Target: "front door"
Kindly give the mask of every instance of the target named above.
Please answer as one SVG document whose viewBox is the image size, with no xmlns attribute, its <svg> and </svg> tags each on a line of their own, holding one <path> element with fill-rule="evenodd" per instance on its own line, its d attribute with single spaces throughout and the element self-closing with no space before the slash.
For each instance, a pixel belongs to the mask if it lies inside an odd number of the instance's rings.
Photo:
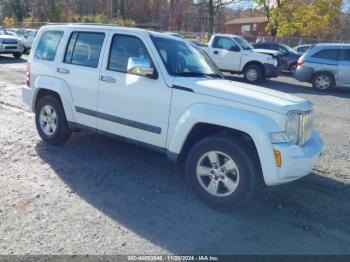
<svg viewBox="0 0 350 262">
<path fill-rule="evenodd" d="M 139 58 L 148 59 L 156 72 L 160 72 L 152 61 L 151 52 L 146 48 L 145 41 L 151 41 L 131 34 L 110 34 L 108 48 L 110 51 L 105 53 L 103 66 L 100 77 L 98 103 L 98 129 L 111 133 L 164 148 L 166 143 L 167 130 L 172 89 L 167 86 L 164 80 L 160 75 L 153 78 L 135 74 L 127 73 L 127 67 L 129 58 Z"/>
<path fill-rule="evenodd" d="M 209 51 L 213 52 L 210 55 L 216 63 L 220 69 L 220 70 L 235 71 L 240 71 L 240 69 L 241 57 L 242 53 L 239 46 L 238 45 L 234 40 L 227 37 L 224 37 L 216 36 L 213 42 L 212 49 Z"/>
</svg>

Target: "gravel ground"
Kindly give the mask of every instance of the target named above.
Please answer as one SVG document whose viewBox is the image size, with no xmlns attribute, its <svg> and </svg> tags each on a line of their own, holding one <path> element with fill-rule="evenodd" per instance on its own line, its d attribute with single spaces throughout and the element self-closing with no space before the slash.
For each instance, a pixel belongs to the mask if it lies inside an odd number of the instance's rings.
<svg viewBox="0 0 350 262">
<path fill-rule="evenodd" d="M 309 99 L 315 104 L 316 124 L 326 144 L 324 155 L 312 174 L 291 184 L 271 188 L 264 199 L 244 208 L 231 212 L 220 212 L 209 208 L 194 196 L 186 185 L 181 169 L 167 160 L 165 156 L 122 142 L 97 135 L 82 132 L 74 135 L 64 146 L 55 147 L 44 144 L 35 131 L 34 118 L 21 101 L 20 85 L 24 84 L 25 60 L 16 60 L 8 56 L 0 56 L 0 254 L 204 254 L 350 254 L 350 113 L 350 92 L 343 90 L 325 94 L 316 93 L 307 85 L 303 85 L 287 76 L 283 76 L 263 84 L 268 87 L 292 93 Z M 238 77 L 233 77 L 238 81 L 243 81 Z"/>
</svg>

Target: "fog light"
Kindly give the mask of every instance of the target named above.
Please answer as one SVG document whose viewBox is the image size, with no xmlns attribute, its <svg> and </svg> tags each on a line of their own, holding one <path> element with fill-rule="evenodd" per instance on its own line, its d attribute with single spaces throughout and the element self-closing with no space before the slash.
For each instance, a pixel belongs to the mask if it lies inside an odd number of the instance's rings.
<svg viewBox="0 0 350 262">
<path fill-rule="evenodd" d="M 282 163 L 282 159 L 281 152 L 278 150 L 274 150 L 275 159 L 277 167 L 281 167 Z"/>
</svg>

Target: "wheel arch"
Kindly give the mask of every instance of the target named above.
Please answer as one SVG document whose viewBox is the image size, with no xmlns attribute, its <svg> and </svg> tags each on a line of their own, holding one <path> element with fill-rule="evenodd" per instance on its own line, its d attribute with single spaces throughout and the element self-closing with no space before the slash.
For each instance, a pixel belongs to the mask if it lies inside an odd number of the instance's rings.
<svg viewBox="0 0 350 262">
<path fill-rule="evenodd" d="M 246 69 L 249 66 L 253 65 L 260 66 L 258 67 L 262 70 L 263 76 L 264 78 L 266 74 L 265 69 L 263 63 L 260 62 L 256 60 L 252 60 L 254 61 L 250 61 L 244 66 L 243 71 L 244 73 Z"/>
<path fill-rule="evenodd" d="M 266 116 L 241 109 L 236 109 L 213 105 L 203 105 L 199 104 L 191 107 L 179 118 L 173 130 L 170 131 L 167 144 L 168 156 L 171 160 L 178 162 L 183 162 L 192 146 L 201 139 L 221 132 L 225 132 L 235 137 L 249 146 L 256 152 L 257 159 L 261 168 L 264 178 L 266 184 L 270 184 L 278 178 L 278 171 L 275 162 L 273 148 L 268 135 L 271 132 L 276 132 L 281 131 L 274 121 Z"/>
</svg>

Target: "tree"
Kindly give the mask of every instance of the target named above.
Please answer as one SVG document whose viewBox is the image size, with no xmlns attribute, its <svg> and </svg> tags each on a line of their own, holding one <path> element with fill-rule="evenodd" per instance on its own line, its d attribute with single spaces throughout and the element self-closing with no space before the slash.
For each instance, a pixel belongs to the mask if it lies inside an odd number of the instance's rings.
<svg viewBox="0 0 350 262">
<path fill-rule="evenodd" d="M 276 27 L 278 36 L 293 36 L 316 37 L 324 37 L 328 35 L 340 14 L 341 10 L 341 0 L 315 0 L 307 2 L 300 0 L 290 0 L 288 1 L 283 1 L 278 8 L 272 8 L 270 11 L 270 17 L 267 29 L 271 30 Z"/>
<path fill-rule="evenodd" d="M 280 8 L 283 1 L 284 0 L 276 0 L 276 1 L 272 6 L 271 1 L 272 0 L 254 0 L 255 3 L 263 9 L 263 12 L 266 17 L 267 17 L 268 21 L 268 25 L 267 30 L 270 31 L 270 32 L 272 36 L 276 36 L 277 35 L 278 25 L 278 21 L 274 20 L 276 19 L 271 19 L 271 13 L 276 12 Z"/>
</svg>

